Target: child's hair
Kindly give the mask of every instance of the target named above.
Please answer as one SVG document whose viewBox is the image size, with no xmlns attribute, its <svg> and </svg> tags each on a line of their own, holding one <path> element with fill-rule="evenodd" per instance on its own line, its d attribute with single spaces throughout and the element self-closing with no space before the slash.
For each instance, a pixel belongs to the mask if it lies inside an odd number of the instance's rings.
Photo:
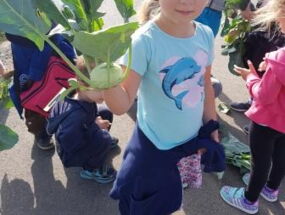
<svg viewBox="0 0 285 215">
<path fill-rule="evenodd" d="M 138 13 L 138 19 L 140 24 L 144 24 L 158 14 L 159 14 L 160 10 L 159 0 L 144 0 L 144 1 Z"/>
<path fill-rule="evenodd" d="M 285 0 L 270 0 L 262 7 L 256 11 L 256 15 L 252 22 L 254 26 L 259 26 L 259 29 L 262 30 L 270 30 L 272 26 L 276 21 L 277 18 L 280 17 L 285 17 Z"/>
</svg>

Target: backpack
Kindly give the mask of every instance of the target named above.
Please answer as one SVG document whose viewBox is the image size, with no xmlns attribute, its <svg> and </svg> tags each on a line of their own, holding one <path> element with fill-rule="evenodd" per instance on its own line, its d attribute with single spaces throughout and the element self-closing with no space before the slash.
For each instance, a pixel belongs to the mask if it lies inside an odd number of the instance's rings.
<svg viewBox="0 0 285 215">
<path fill-rule="evenodd" d="M 68 80 L 74 78 L 75 78 L 75 74 L 61 58 L 54 56 L 50 57 L 48 65 L 43 77 L 41 81 L 35 81 L 31 87 L 28 90 L 24 91 L 20 94 L 21 102 L 22 106 L 27 109 L 34 111 L 45 117 L 49 116 L 49 111 L 58 99 L 62 92 L 64 92 L 69 86 Z"/>
</svg>

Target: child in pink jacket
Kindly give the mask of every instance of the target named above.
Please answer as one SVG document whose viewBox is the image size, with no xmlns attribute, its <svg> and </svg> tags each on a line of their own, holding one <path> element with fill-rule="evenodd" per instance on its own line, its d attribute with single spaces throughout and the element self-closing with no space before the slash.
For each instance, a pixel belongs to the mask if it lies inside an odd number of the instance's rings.
<svg viewBox="0 0 285 215">
<path fill-rule="evenodd" d="M 270 202 L 274 202 L 278 200 L 279 189 L 278 189 L 285 174 L 285 47 L 266 54 L 264 60 L 259 67 L 259 71 L 266 71 L 261 79 L 257 74 L 253 64 L 249 61 L 249 69 L 241 68 L 236 66 L 235 71 L 240 74 L 245 81 L 253 100 L 253 102 L 246 114 L 252 121 L 249 132 L 249 139 L 252 158 L 252 166 L 251 173 L 243 177 L 243 181 L 248 185 L 246 189 L 242 187 L 241 188 L 225 186 L 221 189 L 220 194 L 223 200 L 230 205 L 249 214 L 254 214 L 258 212 L 258 199 L 260 194 L 266 200 Z M 285 34 L 285 0 L 270 0 L 265 6 L 259 9 L 253 23 L 258 24 L 267 29 L 274 23 L 279 26 L 281 33 Z"/>
<path fill-rule="evenodd" d="M 260 79 L 252 63 L 248 61 L 249 70 L 236 66 L 235 71 L 239 73 L 245 81 L 253 100 L 253 102 L 249 110 L 244 114 L 252 120 L 250 128 L 249 137 L 252 159 L 252 166 L 251 173 L 245 176 L 242 180 L 248 185 L 247 189 L 225 186 L 221 189 L 220 193 L 223 199 L 229 204 L 249 214 L 253 214 L 258 212 L 258 198 L 260 194 L 268 202 L 274 202 L 278 200 L 279 186 L 285 174 L 285 49 L 284 47 L 276 51 L 267 53 L 259 69 L 261 71 L 264 66 L 266 72 Z"/>
</svg>

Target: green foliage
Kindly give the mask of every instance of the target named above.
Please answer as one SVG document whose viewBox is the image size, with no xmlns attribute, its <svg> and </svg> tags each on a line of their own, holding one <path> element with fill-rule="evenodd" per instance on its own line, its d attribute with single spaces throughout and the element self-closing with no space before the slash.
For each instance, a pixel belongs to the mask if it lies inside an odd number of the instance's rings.
<svg viewBox="0 0 285 215">
<path fill-rule="evenodd" d="M 26 37 L 35 42 L 35 44 L 42 50 L 44 41 L 51 45 L 54 49 L 67 63 L 83 81 L 96 88 L 96 86 L 89 78 L 82 74 L 62 52 L 50 40 L 46 34 L 50 28 L 52 21 L 60 24 L 64 29 L 61 31 L 56 30 L 56 33 L 63 32 L 67 32 L 72 43 L 83 55 L 88 57 L 87 64 L 91 65 L 95 62 L 99 62 L 104 61 L 108 64 L 110 64 L 124 53 L 131 43 L 131 35 L 138 27 L 137 23 L 131 23 L 105 30 L 101 30 L 104 24 L 102 17 L 105 13 L 97 12 L 104 0 L 44 0 L 25 0 L 25 7 L 22 8 L 20 5 L 24 4 L 23 0 L 0 0 L 0 30 L 10 33 Z M 126 22 L 134 13 L 133 4 L 133 0 L 114 0 L 119 11 Z M 87 65 L 89 73 L 91 72 L 90 66 Z"/>
<path fill-rule="evenodd" d="M 30 0 L 0 0 L 0 30 L 6 32 L 17 35 L 25 37 L 31 40 L 38 46 L 41 51 L 44 45 L 44 40 L 42 36 L 46 34 L 51 27 L 51 23 L 44 14 L 39 11 L 39 10 L 34 8 L 34 1 Z"/>
<path fill-rule="evenodd" d="M 91 73 L 91 65 L 99 62 L 108 65 L 105 70 L 106 77 L 116 76 L 125 77 L 128 72 L 121 76 L 121 71 L 109 69 L 113 62 L 126 52 L 131 43 L 131 35 L 138 27 L 138 23 L 130 23 L 103 30 L 104 21 L 102 17 L 106 14 L 98 11 L 104 0 L 0 0 L 0 31 L 1 31 L 27 38 L 34 42 L 37 47 L 42 50 L 46 41 L 66 62 L 79 78 L 94 88 L 98 87 L 96 83 L 89 79 L 90 75 L 84 76 L 75 66 L 53 43 L 49 38 L 50 35 L 57 33 L 63 33 L 68 36 L 74 46 L 83 54 L 89 73 Z M 8 148 L 17 142 L 17 135 L 8 128 L 1 124 L 0 131 L 0 150 Z M 135 13 L 132 0 L 114 0 L 119 11 L 126 23 L 129 19 Z M 11 107 L 11 102 L 8 95 L 8 82 L 0 79 L 0 100 L 7 108 Z M 71 91 L 79 87 L 77 83 L 70 81 L 71 87 L 62 95 L 66 95 Z M 52 23 L 57 23 L 59 26 L 46 35 L 51 29 Z M 96 78 L 92 74 L 92 78 L 96 80 Z M 122 81 L 124 78 L 116 79 Z M 114 75 L 114 71 L 119 73 Z"/>
<path fill-rule="evenodd" d="M 226 0 L 225 3 L 226 10 L 227 9 L 238 9 L 245 10 L 245 9 L 249 3 L 251 1 L 249 0 Z"/>
<path fill-rule="evenodd" d="M 93 33 L 84 32 L 84 31 L 75 32 L 74 36 L 74 40 L 72 43 L 80 52 L 104 62 L 109 62 L 109 61 L 113 62 L 115 61 L 126 52 L 131 42 L 131 38 L 130 37 L 133 32 L 137 29 L 138 23 L 135 22 L 122 25 L 109 28 L 105 30 L 98 31 Z M 92 46 L 89 45 L 92 44 Z"/>
<path fill-rule="evenodd" d="M 11 130 L 11 129 L 4 125 L 0 124 L 0 151 L 12 148 L 18 141 L 18 137 L 16 133 Z M 6 80 L 0 77 L 0 108 L 3 108 L 8 109 L 14 106 L 9 96 L 8 91 L 8 86 L 10 82 L 10 80 Z"/>
<path fill-rule="evenodd" d="M 0 151 L 9 149 L 13 147 L 18 141 L 18 135 L 13 131 L 11 129 L 4 125 L 0 124 Z"/>
<path fill-rule="evenodd" d="M 129 18 L 134 15 L 135 15 L 136 12 L 135 11 L 133 8 L 133 1 L 131 0 L 114 0 L 119 11 L 121 15 L 124 19 L 125 22 L 129 22 Z"/>
<path fill-rule="evenodd" d="M 233 69 L 235 64 L 241 67 L 245 66 L 243 62 L 242 57 L 244 54 L 245 50 L 244 46 L 244 42 L 246 38 L 247 33 L 251 31 L 251 27 L 249 22 L 237 14 L 237 9 L 245 9 L 249 2 L 248 0 L 226 0 L 226 7 L 224 12 L 225 16 L 225 20 L 223 24 L 223 28 L 221 32 L 221 36 L 223 36 L 226 44 L 221 48 L 223 48 L 222 53 L 224 55 L 229 55 L 229 60 L 228 67 L 229 71 L 233 74 L 238 75 Z"/>
<path fill-rule="evenodd" d="M 3 107 L 7 109 L 8 109 L 14 106 L 13 105 L 13 104 L 9 96 L 8 87 L 9 84 L 11 80 L 6 80 L 0 77 L 0 108 Z"/>
</svg>

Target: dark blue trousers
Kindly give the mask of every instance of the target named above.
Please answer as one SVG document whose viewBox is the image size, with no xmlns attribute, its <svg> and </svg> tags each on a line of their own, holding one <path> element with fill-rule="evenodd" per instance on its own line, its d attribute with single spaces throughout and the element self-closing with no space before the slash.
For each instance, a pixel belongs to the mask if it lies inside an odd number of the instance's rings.
<svg viewBox="0 0 285 215">
<path fill-rule="evenodd" d="M 223 147 L 210 139 L 209 138 L 212 131 L 218 128 L 218 122 L 211 121 L 200 129 L 198 137 L 191 140 L 186 143 L 169 150 L 158 150 L 153 144 L 144 134 L 140 129 L 136 126 L 128 146 L 125 152 L 122 165 L 112 189 L 109 195 L 114 199 L 119 200 L 119 208 L 121 215 L 168 215 L 176 211 L 181 207 L 182 199 L 182 188 L 180 175 L 177 166 L 177 162 L 182 158 L 195 153 L 201 148 L 207 148 L 206 154 L 207 160 L 212 160 L 214 165 L 207 165 L 209 170 L 216 170 L 223 171 L 225 167 Z"/>
<path fill-rule="evenodd" d="M 111 197 L 115 199 L 119 199 L 119 207 L 121 215 L 168 215 L 180 208 L 182 200 L 182 188 L 180 176 L 176 164 L 181 157 L 177 154 L 176 150 L 167 150 L 163 151 L 156 148 L 148 138 L 143 133 L 137 126 L 124 155 L 124 159 L 113 188 L 111 192 Z"/>
</svg>

